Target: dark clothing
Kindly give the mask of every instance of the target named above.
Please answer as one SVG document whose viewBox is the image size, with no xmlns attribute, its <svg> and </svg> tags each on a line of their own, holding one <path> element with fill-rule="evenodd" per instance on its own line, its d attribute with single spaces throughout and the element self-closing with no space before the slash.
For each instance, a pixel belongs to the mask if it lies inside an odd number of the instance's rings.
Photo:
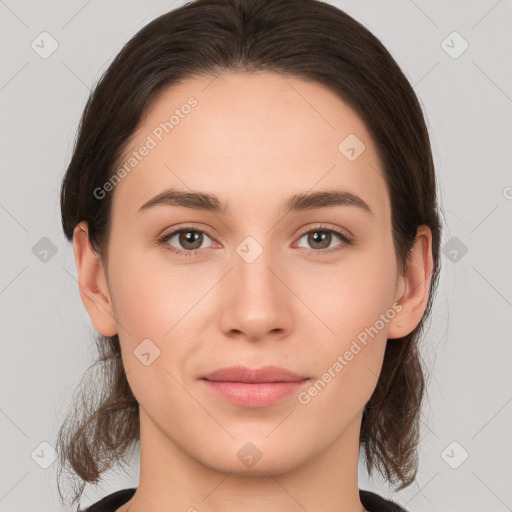
<svg viewBox="0 0 512 512">
<path fill-rule="evenodd" d="M 76 512 L 114 512 L 120 507 L 131 499 L 137 488 L 130 488 L 115 492 L 109 495 L 85 509 L 78 508 Z M 387 500 L 375 493 L 365 490 L 360 490 L 360 499 L 363 506 L 370 512 L 408 512 L 392 500 Z"/>
</svg>

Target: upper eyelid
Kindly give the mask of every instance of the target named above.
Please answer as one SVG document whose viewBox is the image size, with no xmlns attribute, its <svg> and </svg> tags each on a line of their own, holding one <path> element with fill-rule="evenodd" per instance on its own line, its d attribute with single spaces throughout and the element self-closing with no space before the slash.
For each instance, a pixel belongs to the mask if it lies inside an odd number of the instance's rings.
<svg viewBox="0 0 512 512">
<path fill-rule="evenodd" d="M 322 225 L 319 225 L 307 228 L 300 232 L 301 233 L 297 236 L 302 236 L 305 234 L 315 230 L 324 231 L 331 231 L 340 234 L 339 232 L 348 238 L 352 236 L 350 232 L 344 228 L 336 227 L 337 228 L 327 226 L 320 223 Z"/>
</svg>

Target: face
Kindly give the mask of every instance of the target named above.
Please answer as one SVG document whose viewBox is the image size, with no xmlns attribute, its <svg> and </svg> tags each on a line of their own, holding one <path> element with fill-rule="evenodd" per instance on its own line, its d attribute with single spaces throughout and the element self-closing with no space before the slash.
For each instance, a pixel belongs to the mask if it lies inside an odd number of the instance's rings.
<svg viewBox="0 0 512 512">
<path fill-rule="evenodd" d="M 405 291 L 393 248 L 390 204 L 381 164 L 367 129 L 357 114 L 331 91 L 318 84 L 272 74 L 223 74 L 216 78 L 193 78 L 162 92 L 149 110 L 126 151 L 119 183 L 104 188 L 113 195 L 112 224 L 108 261 L 108 295 L 115 321 L 108 335 L 118 332 L 128 381 L 140 406 L 142 431 L 158 431 L 163 449 L 178 450 L 207 466 L 225 471 L 247 472 L 282 471 L 298 466 L 333 445 L 353 424 L 359 428 L 363 408 L 373 393 L 381 368 L 387 338 L 393 336 L 400 306 L 396 302 Z M 284 385 L 210 384 L 203 378 L 218 369 L 240 365 L 255 370 L 269 365 L 283 368 L 307 380 Z M 261 458 L 253 469 L 243 456 L 259 454 Z M 175 193 L 160 201 L 150 201 L 171 189 Z M 206 194 L 210 200 L 202 199 L 191 194 Z M 104 322 L 98 329 L 110 330 Z"/>
</svg>

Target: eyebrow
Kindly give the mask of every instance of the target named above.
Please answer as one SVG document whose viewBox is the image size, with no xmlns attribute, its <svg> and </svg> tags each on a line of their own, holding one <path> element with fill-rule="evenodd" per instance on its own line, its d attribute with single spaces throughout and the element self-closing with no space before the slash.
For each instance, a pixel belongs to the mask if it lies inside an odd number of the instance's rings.
<svg viewBox="0 0 512 512">
<path fill-rule="evenodd" d="M 360 197 L 352 192 L 341 190 L 327 190 L 310 193 L 302 193 L 293 195 L 284 203 L 283 207 L 285 213 L 292 212 L 298 212 L 312 209 L 341 206 L 349 206 L 356 207 L 375 218 L 375 215 L 368 204 Z M 139 212 L 143 212 L 156 206 L 179 206 L 194 209 L 226 214 L 230 212 L 229 203 L 222 203 L 218 197 L 209 193 L 195 192 L 188 192 L 175 189 L 168 189 L 152 198 L 140 207 Z"/>
</svg>

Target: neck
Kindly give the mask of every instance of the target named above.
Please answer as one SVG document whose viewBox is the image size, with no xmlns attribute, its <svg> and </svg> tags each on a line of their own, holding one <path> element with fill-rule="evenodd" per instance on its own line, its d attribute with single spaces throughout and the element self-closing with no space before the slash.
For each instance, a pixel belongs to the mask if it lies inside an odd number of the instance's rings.
<svg viewBox="0 0 512 512">
<path fill-rule="evenodd" d="M 222 471 L 185 452 L 162 432 L 140 408 L 141 419 L 140 452 L 140 473 L 139 484 L 133 498 L 116 512 L 137 512 L 159 510 L 198 512 L 222 512 L 235 509 L 240 512 L 295 512 L 299 510 L 330 512 L 365 512 L 359 497 L 358 474 L 359 439 L 361 416 L 357 416 L 333 443 L 313 458 L 296 467 L 291 460 L 289 470 L 282 472 L 264 471 L 260 473 L 244 474 L 231 471 Z"/>
</svg>

